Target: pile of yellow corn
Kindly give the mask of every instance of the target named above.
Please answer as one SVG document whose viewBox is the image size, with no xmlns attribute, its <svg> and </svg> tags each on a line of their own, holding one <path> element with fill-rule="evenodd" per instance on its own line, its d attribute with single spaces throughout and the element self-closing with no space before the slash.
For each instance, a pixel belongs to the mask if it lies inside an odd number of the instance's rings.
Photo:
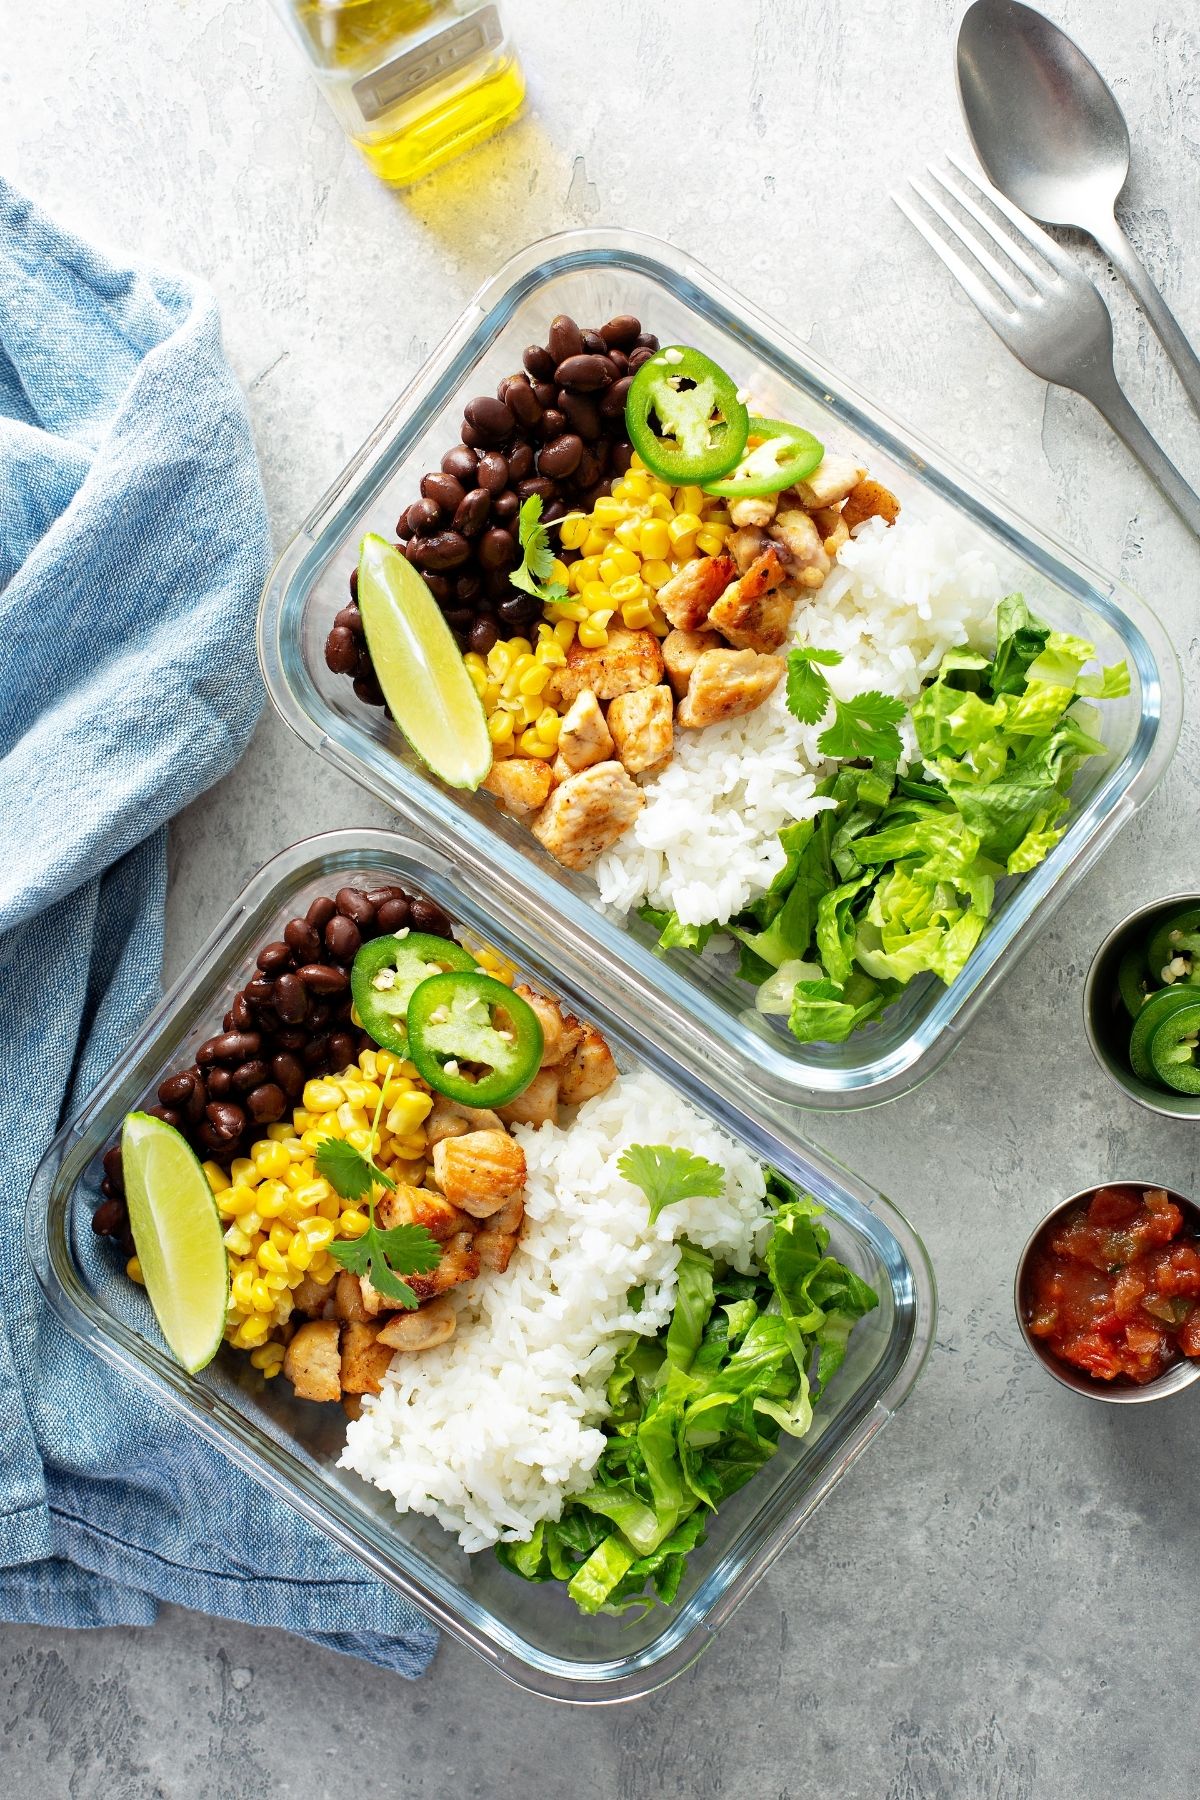
<svg viewBox="0 0 1200 1800">
<path fill-rule="evenodd" d="M 514 754 L 538 758 L 553 758 L 557 745 L 561 714 L 542 697 L 553 669 L 565 665 L 566 651 L 576 632 L 573 620 L 555 624 L 539 622 L 535 644 L 523 636 L 497 642 L 485 657 L 470 651 L 463 658 L 484 707 L 495 758 Z M 567 570 L 558 563 L 555 579 L 565 579 Z"/>
</svg>

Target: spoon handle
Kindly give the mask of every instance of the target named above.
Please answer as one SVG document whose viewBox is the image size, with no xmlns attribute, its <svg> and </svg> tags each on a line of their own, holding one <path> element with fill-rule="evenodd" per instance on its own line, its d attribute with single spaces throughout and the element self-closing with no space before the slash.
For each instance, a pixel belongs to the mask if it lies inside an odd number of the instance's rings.
<svg viewBox="0 0 1200 1800">
<path fill-rule="evenodd" d="M 1107 369 L 1098 369 L 1078 389 L 1098 410 L 1136 458 L 1140 461 L 1160 489 L 1195 535 L 1200 538 L 1200 497 L 1188 484 L 1148 430 L 1122 390 L 1110 365 Z"/>
<path fill-rule="evenodd" d="M 1180 326 L 1142 262 L 1120 223 L 1112 216 L 1091 227 L 1092 234 L 1114 263 L 1137 300 L 1176 369 L 1193 408 L 1200 413 L 1200 361 Z"/>
</svg>

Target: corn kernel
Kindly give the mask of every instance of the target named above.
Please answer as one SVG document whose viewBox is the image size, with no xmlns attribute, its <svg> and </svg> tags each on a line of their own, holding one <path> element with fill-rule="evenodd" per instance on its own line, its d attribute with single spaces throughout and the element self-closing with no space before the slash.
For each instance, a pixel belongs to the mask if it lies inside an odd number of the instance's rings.
<svg viewBox="0 0 1200 1800">
<path fill-rule="evenodd" d="M 626 519 L 615 529 L 614 536 L 616 543 L 622 550 L 634 553 L 638 552 L 640 544 L 641 521 L 634 516 Z"/>
<path fill-rule="evenodd" d="M 703 530 L 696 534 L 696 549 L 707 556 L 719 555 L 722 550 L 724 542 L 723 536 L 716 532 L 708 530 Z"/>
<path fill-rule="evenodd" d="M 592 518 L 598 526 L 614 526 L 622 521 L 625 516 L 625 508 L 623 503 L 610 497 L 600 496 L 593 509 Z"/>
<path fill-rule="evenodd" d="M 394 1134 L 404 1136 L 417 1128 L 431 1112 L 433 1102 L 429 1094 L 415 1090 L 411 1090 L 401 1096 L 388 1114 L 387 1129 Z"/>
<path fill-rule="evenodd" d="M 638 524 L 638 548 L 643 559 L 664 559 L 668 556 L 670 548 L 670 539 L 665 525 L 661 519 L 650 518 Z"/>
<path fill-rule="evenodd" d="M 275 1304 L 274 1295 L 260 1276 L 252 1281 L 252 1304 L 255 1312 L 264 1314 L 273 1313 Z"/>
<path fill-rule="evenodd" d="M 699 518 L 710 498 L 706 496 L 701 488 L 695 485 L 686 485 L 677 489 L 674 496 L 674 501 L 678 511 L 685 514 L 691 514 Z"/>
<path fill-rule="evenodd" d="M 653 613 L 649 602 L 643 598 L 637 598 L 624 604 L 621 609 L 622 622 L 630 630 L 649 628 L 653 621 Z"/>
<path fill-rule="evenodd" d="M 266 1374 L 276 1371 L 282 1363 L 284 1353 L 283 1346 L 274 1341 L 268 1341 L 251 1352 L 249 1359 L 252 1366 Z"/>
<path fill-rule="evenodd" d="M 262 1176 L 278 1179 L 286 1173 L 290 1160 L 287 1152 L 283 1145 L 277 1142 L 267 1140 L 253 1146 L 253 1163 Z"/>
<path fill-rule="evenodd" d="M 522 676 L 519 685 L 519 691 L 524 696 L 533 696 L 540 695 L 546 686 L 550 678 L 550 669 L 544 663 L 531 669 Z"/>
<path fill-rule="evenodd" d="M 299 1229 L 298 1235 L 302 1235 L 314 1253 L 326 1249 L 340 1230 L 342 1236 L 361 1237 L 369 1227 L 369 1220 L 366 1215 L 351 1209 L 351 1211 L 336 1213 L 333 1219 L 318 1219 L 305 1221 Z M 347 1229 L 346 1221 L 352 1215 L 357 1220 L 361 1220 L 361 1227 Z"/>
<path fill-rule="evenodd" d="M 563 584 L 567 581 L 568 566 L 561 558 L 556 557 L 552 560 L 549 580 L 553 582 Z"/>
<path fill-rule="evenodd" d="M 303 1103 L 305 1109 L 319 1116 L 333 1112 L 341 1104 L 342 1096 L 338 1087 L 329 1081 L 314 1079 L 306 1082 L 303 1092 Z"/>
<path fill-rule="evenodd" d="M 636 574 L 626 574 L 610 588 L 610 599 L 620 606 L 643 597 L 644 585 Z"/>
<path fill-rule="evenodd" d="M 560 522 L 560 543 L 564 549 L 579 549 L 588 528 L 585 515 L 581 513 L 567 513 Z"/>
<path fill-rule="evenodd" d="M 125 1273 L 130 1280 L 140 1285 L 144 1285 L 144 1278 L 139 1258 L 135 1255 L 129 1258 L 125 1266 Z"/>
<path fill-rule="evenodd" d="M 521 755 L 528 758 L 543 760 L 548 760 L 554 756 L 556 747 L 539 736 L 534 725 L 530 723 L 522 733 L 518 743 Z"/>
<path fill-rule="evenodd" d="M 317 1217 L 324 1220 L 336 1220 L 340 1210 L 340 1201 L 338 1196 L 331 1192 L 329 1196 L 318 1202 L 315 1211 Z"/>
<path fill-rule="evenodd" d="M 278 1219 L 272 1223 L 268 1235 L 268 1241 L 281 1255 L 286 1256 L 294 1234 L 292 1229 Z"/>
<path fill-rule="evenodd" d="M 586 557 L 600 558 L 608 547 L 609 535 L 607 531 L 592 526 L 582 548 Z"/>
<path fill-rule="evenodd" d="M 223 1190 L 231 1185 L 229 1175 L 215 1162 L 210 1160 L 203 1163 L 202 1167 L 211 1191 L 215 1193 Z"/>
<path fill-rule="evenodd" d="M 252 1238 L 240 1225 L 234 1224 L 229 1227 L 223 1235 L 223 1242 L 228 1250 L 234 1254 L 241 1256 L 245 1256 L 249 1254 Z"/>
<path fill-rule="evenodd" d="M 494 744 L 499 744 L 507 742 L 513 738 L 513 719 L 510 713 L 498 711 L 492 713 L 487 722 L 489 737 Z"/>
<path fill-rule="evenodd" d="M 670 499 L 666 493 L 656 492 L 651 497 L 647 504 L 648 510 L 652 516 L 669 522 L 674 516 L 674 511 Z"/>
<path fill-rule="evenodd" d="M 643 583 L 656 591 L 667 583 L 672 578 L 672 570 L 667 560 L 651 559 L 643 563 L 641 573 Z"/>
<path fill-rule="evenodd" d="M 557 747 L 562 721 L 560 717 L 550 706 L 538 713 L 534 726 L 539 738 Z"/>
<path fill-rule="evenodd" d="M 271 1327 L 267 1318 L 251 1316 L 241 1323 L 232 1341 L 239 1347 L 248 1349 L 257 1347 L 263 1344 Z M 273 1310 L 272 1306 L 261 1310 Z"/>
<path fill-rule="evenodd" d="M 313 1256 L 313 1248 L 301 1230 L 297 1230 L 286 1252 L 286 1259 L 294 1269 L 302 1273 L 309 1269 Z"/>
<path fill-rule="evenodd" d="M 676 514 L 668 524 L 667 529 L 672 544 L 677 547 L 684 540 L 692 536 L 702 528 L 702 523 L 699 517 L 693 512 L 684 511 Z"/>
<path fill-rule="evenodd" d="M 607 644 L 607 626 L 612 614 L 610 608 L 593 613 L 579 625 L 579 641 L 585 648 L 599 648 Z"/>
</svg>

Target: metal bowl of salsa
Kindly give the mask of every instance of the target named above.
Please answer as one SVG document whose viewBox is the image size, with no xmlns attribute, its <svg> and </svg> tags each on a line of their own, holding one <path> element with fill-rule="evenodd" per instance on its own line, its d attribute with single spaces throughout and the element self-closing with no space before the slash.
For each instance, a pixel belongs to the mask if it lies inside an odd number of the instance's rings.
<svg viewBox="0 0 1200 1800">
<path fill-rule="evenodd" d="M 1018 1263 L 1014 1287 L 1017 1320 L 1027 1345 L 1056 1381 L 1090 1398 L 1118 1404 L 1142 1403 L 1175 1394 L 1200 1378 L 1200 1208 L 1182 1195 L 1151 1182 L 1119 1180 L 1081 1190 L 1051 1210 L 1032 1232 Z"/>
</svg>

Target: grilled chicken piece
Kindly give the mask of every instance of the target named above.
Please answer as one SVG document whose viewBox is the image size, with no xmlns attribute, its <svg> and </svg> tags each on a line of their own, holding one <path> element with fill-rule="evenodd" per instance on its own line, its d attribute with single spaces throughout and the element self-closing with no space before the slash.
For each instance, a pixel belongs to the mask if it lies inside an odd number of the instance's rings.
<svg viewBox="0 0 1200 1800">
<path fill-rule="evenodd" d="M 719 630 L 734 647 L 766 653 L 779 648 L 787 639 L 797 592 L 787 581 L 787 569 L 778 545 L 770 543 L 741 578 L 728 587 L 709 615 L 709 626 Z"/>
<path fill-rule="evenodd" d="M 543 1049 L 540 1067 L 544 1069 L 556 1066 L 572 1053 L 582 1037 L 583 1027 L 573 1015 L 565 1015 L 557 1002 L 524 984 L 518 984 L 514 991 L 528 1003 L 537 1016 L 543 1032 Z"/>
<path fill-rule="evenodd" d="M 365 1321 L 370 1315 L 363 1303 L 362 1288 L 358 1276 L 347 1270 L 341 1270 L 337 1276 L 335 1283 L 334 1311 L 339 1319 L 344 1323 Z"/>
<path fill-rule="evenodd" d="M 812 517 L 806 511 L 790 507 L 777 513 L 771 528 L 771 536 L 784 546 L 791 559 L 792 579 L 802 588 L 816 589 L 822 585 L 831 566 L 820 532 Z"/>
<path fill-rule="evenodd" d="M 523 1224 L 524 1216 L 524 1204 L 521 1196 L 517 1195 L 511 1198 L 501 1209 L 489 1217 L 486 1223 L 487 1230 L 519 1235 Z"/>
<path fill-rule="evenodd" d="M 557 1123 L 559 1099 L 559 1070 L 552 1068 L 542 1068 L 520 1095 L 499 1110 L 501 1118 L 508 1124 L 527 1124 L 538 1127 L 546 1123 Z"/>
<path fill-rule="evenodd" d="M 379 1394 L 382 1390 L 382 1382 L 391 1361 L 392 1349 L 378 1342 L 380 1328 L 368 1322 L 350 1322 L 344 1329 L 341 1346 L 341 1386 L 349 1394 Z"/>
<path fill-rule="evenodd" d="M 895 495 L 879 482 L 867 478 L 860 481 L 850 491 L 841 514 L 842 521 L 850 533 L 867 519 L 874 516 L 882 517 L 888 526 L 894 525 L 900 511 L 900 504 Z"/>
<path fill-rule="evenodd" d="M 500 1129 L 502 1123 L 496 1113 L 490 1109 L 470 1108 L 443 1095 L 435 1095 L 432 1109 L 425 1122 L 427 1144 L 431 1149 L 444 1138 L 461 1136 L 472 1130 Z"/>
<path fill-rule="evenodd" d="M 569 774 L 610 758 L 613 752 L 613 739 L 594 692 L 589 688 L 584 688 L 578 694 L 562 718 L 558 742 L 558 753 Z"/>
<path fill-rule="evenodd" d="M 475 1239 L 475 1247 L 479 1255 L 482 1266 L 496 1273 L 505 1273 L 517 1246 L 518 1238 L 514 1235 L 489 1230 L 478 1233 Z"/>
<path fill-rule="evenodd" d="M 384 1228 L 389 1229 L 399 1225 L 415 1224 L 425 1227 L 436 1241 L 445 1242 L 457 1231 L 468 1227 L 469 1222 L 447 1198 L 426 1189 L 401 1184 L 396 1189 L 386 1191 L 376 1204 L 376 1211 Z"/>
<path fill-rule="evenodd" d="M 583 870 L 631 826 L 645 802 L 642 793 L 619 762 L 605 761 L 572 775 L 558 786 L 531 825 L 533 834 L 560 863 L 575 870 Z M 661 675 L 662 657 L 654 640 Z"/>
<path fill-rule="evenodd" d="M 670 758 L 673 748 L 673 703 L 670 688 L 660 685 L 617 697 L 609 706 L 608 723 L 616 748 L 617 758 L 630 774 L 637 774 L 661 765 Z"/>
<path fill-rule="evenodd" d="M 606 1042 L 600 1033 L 592 1025 L 584 1026 L 583 1040 L 560 1075 L 560 1099 L 563 1104 L 570 1105 L 578 1104 L 605 1091 L 617 1077 L 618 1069 Z"/>
<path fill-rule="evenodd" d="M 378 1333 L 378 1344 L 395 1351 L 418 1352 L 433 1348 L 447 1341 L 456 1330 L 457 1314 L 452 1303 L 443 1296 L 425 1303 L 417 1311 L 398 1313 L 384 1324 Z"/>
<path fill-rule="evenodd" d="M 656 599 L 671 624 L 679 629 L 694 630 L 703 625 L 712 607 L 735 576 L 735 567 L 731 556 L 722 555 L 691 560 L 657 592 Z"/>
<path fill-rule="evenodd" d="M 339 1339 L 342 1325 L 336 1320 L 312 1320 L 299 1328 L 288 1345 L 283 1362 L 283 1371 L 293 1386 L 298 1397 L 318 1401 L 330 1401 L 340 1399 L 342 1391 Z"/>
<path fill-rule="evenodd" d="M 525 818 L 540 808 L 548 798 L 553 782 L 551 772 L 545 760 L 512 755 L 494 763 L 481 785 L 497 799 L 503 811 L 517 818 Z"/>
<path fill-rule="evenodd" d="M 438 1143 L 434 1151 L 434 1171 L 437 1182 L 447 1200 L 477 1218 L 490 1216 L 523 1187 L 526 1177 L 526 1161 L 520 1146 L 502 1130 L 473 1132 Z"/>
<path fill-rule="evenodd" d="M 436 1268 L 427 1274 L 409 1274 L 404 1279 L 420 1301 L 445 1293 L 456 1286 L 474 1279 L 480 1272 L 480 1257 L 474 1246 L 474 1238 L 471 1232 L 465 1231 L 454 1236 L 443 1248 L 441 1259 Z"/>
<path fill-rule="evenodd" d="M 714 630 L 686 631 L 675 628 L 663 639 L 662 650 L 667 676 L 676 699 L 680 699 L 686 692 L 693 671 L 700 656 L 705 650 L 722 647 L 722 639 Z"/>
<path fill-rule="evenodd" d="M 317 1318 L 322 1316 L 327 1305 L 334 1297 L 334 1289 L 332 1281 L 318 1283 L 310 1274 L 306 1274 L 292 1294 L 293 1306 L 295 1310 L 308 1317 Z"/>
<path fill-rule="evenodd" d="M 778 503 L 778 492 L 763 496 L 749 497 L 730 501 L 729 509 L 731 522 L 737 528 L 766 526 L 774 516 Z"/>
<path fill-rule="evenodd" d="M 844 500 L 856 485 L 866 477 L 867 470 L 847 456 L 827 454 L 808 480 L 798 482 L 792 490 L 798 497 L 801 505 L 808 510 L 815 510 Z"/>
<path fill-rule="evenodd" d="M 590 689 L 598 701 L 609 701 L 619 694 L 659 683 L 664 673 L 657 637 L 647 628 L 633 630 L 610 623 L 607 630 L 608 642 L 604 646 L 590 649 L 573 641 L 567 652 L 567 666 L 555 669 L 545 691 L 550 700 L 570 705 L 585 690 Z"/>
<path fill-rule="evenodd" d="M 738 575 L 744 575 L 755 561 L 767 547 L 771 540 L 764 528 L 753 526 L 746 526 L 734 531 L 726 541 L 726 549 L 732 555 Z"/>
<path fill-rule="evenodd" d="M 677 711 L 677 724 L 686 729 L 702 728 L 754 710 L 770 696 L 786 671 L 786 661 L 780 657 L 764 655 L 749 649 L 717 649 L 705 651 L 698 659 L 686 694 Z"/>
</svg>

